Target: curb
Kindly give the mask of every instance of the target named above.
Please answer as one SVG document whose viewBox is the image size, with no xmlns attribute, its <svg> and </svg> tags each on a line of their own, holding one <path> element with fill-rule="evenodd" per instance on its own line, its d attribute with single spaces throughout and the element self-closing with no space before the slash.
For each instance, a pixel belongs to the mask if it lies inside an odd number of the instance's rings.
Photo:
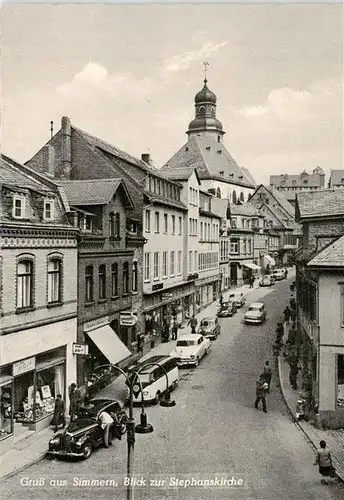
<svg viewBox="0 0 344 500">
<path fill-rule="evenodd" d="M 286 406 L 288 412 L 294 422 L 297 426 L 302 432 L 307 441 L 313 449 L 315 452 L 317 449 L 317 447 L 313 441 L 309 436 L 308 434 L 296 418 L 288 401 L 285 396 L 284 392 L 284 388 L 282 380 L 281 371 L 281 363 L 280 358 L 281 357 L 277 356 L 277 360 L 278 372 L 280 391 Z M 344 478 L 336 474 L 338 480 L 343 483 L 344 482 Z"/>
<path fill-rule="evenodd" d="M 35 464 L 40 461 L 47 456 L 49 454 L 45 451 L 46 452 L 42 453 L 37 457 L 31 461 L 24 465 L 0 477 L 0 482 L 11 477 L 20 473 L 27 468 Z"/>
</svg>

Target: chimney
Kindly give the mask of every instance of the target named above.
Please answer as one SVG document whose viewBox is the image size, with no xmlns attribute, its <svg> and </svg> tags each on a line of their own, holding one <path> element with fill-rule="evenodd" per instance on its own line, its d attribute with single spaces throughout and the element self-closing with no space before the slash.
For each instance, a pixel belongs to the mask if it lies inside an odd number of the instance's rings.
<svg viewBox="0 0 344 500">
<path fill-rule="evenodd" d="M 50 136 L 52 139 L 54 132 L 54 122 L 52 121 L 50 121 Z"/>
<path fill-rule="evenodd" d="M 144 153 L 142 154 L 141 155 L 141 160 L 148 164 L 149 165 L 151 164 L 151 160 L 150 155 L 149 153 Z"/>
<path fill-rule="evenodd" d="M 71 175 L 72 164 L 71 151 L 71 123 L 70 118 L 66 117 L 62 117 L 61 123 L 62 139 L 62 167 L 61 178 L 70 179 Z"/>
</svg>

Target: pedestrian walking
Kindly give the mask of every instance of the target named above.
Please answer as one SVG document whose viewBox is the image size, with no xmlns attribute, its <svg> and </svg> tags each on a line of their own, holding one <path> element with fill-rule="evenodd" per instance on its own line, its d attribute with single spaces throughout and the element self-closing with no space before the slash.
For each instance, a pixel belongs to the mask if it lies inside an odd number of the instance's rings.
<svg viewBox="0 0 344 500">
<path fill-rule="evenodd" d="M 327 479 L 321 479 L 321 484 L 328 484 L 327 477 L 335 478 L 336 476 L 335 469 L 332 463 L 332 459 L 330 450 L 328 449 L 325 441 L 321 439 L 320 443 L 320 448 L 317 450 L 314 465 L 319 465 L 319 473 Z"/>
<path fill-rule="evenodd" d="M 288 276 L 288 269 L 285 269 L 285 278 L 289 277 Z"/>
<path fill-rule="evenodd" d="M 188 324 L 191 326 L 191 333 L 196 333 L 197 323 L 197 317 L 196 319 L 194 314 L 191 319 L 190 319 Z"/>
<path fill-rule="evenodd" d="M 290 364 L 289 380 L 292 388 L 295 390 L 297 390 L 298 386 L 297 385 L 298 365 L 297 363 L 294 363 Z"/>
<path fill-rule="evenodd" d="M 289 324 L 291 315 L 291 312 L 289 306 L 287 306 L 283 312 L 284 315 L 284 319 L 287 324 Z"/>
<path fill-rule="evenodd" d="M 175 320 L 172 327 L 171 334 L 172 334 L 171 339 L 173 340 L 177 340 L 178 330 L 178 324 L 176 320 Z"/>
<path fill-rule="evenodd" d="M 99 418 L 99 422 L 104 432 L 104 441 L 105 447 L 109 448 L 109 445 L 112 445 L 112 434 L 110 431 L 111 425 L 112 425 L 114 421 L 110 414 L 109 414 L 105 411 L 104 411 L 100 414 Z"/>
<path fill-rule="evenodd" d="M 65 402 L 62 398 L 62 394 L 57 394 L 55 401 L 54 411 L 52 423 L 54 426 L 54 432 L 57 432 L 58 428 L 58 426 L 62 424 L 62 428 L 66 427 L 65 426 Z"/>
<path fill-rule="evenodd" d="M 290 318 L 292 325 L 295 324 L 296 320 L 296 309 L 291 309 L 290 316 Z"/>
<path fill-rule="evenodd" d="M 249 288 L 253 288 L 254 283 L 255 279 L 252 273 L 251 276 L 249 278 Z"/>
<path fill-rule="evenodd" d="M 70 405 L 69 409 L 70 421 L 74 421 L 78 414 L 81 402 L 80 398 L 80 394 L 77 387 L 75 383 L 72 383 L 69 388 L 69 397 Z"/>
<path fill-rule="evenodd" d="M 296 301 L 294 297 L 292 296 L 290 299 L 290 306 L 291 310 L 296 310 Z"/>
<path fill-rule="evenodd" d="M 266 361 L 263 370 L 263 372 L 261 376 L 268 385 L 267 390 L 267 394 L 271 393 L 270 392 L 270 388 L 272 376 L 272 371 L 268 361 Z"/>
<path fill-rule="evenodd" d="M 267 413 L 266 402 L 266 395 L 268 387 L 268 384 L 263 380 L 265 379 L 260 378 L 260 379 L 256 381 L 256 398 L 255 403 L 254 405 L 256 409 L 258 409 L 258 405 L 260 401 L 262 401 L 263 411 L 263 412 Z"/>
<path fill-rule="evenodd" d="M 282 340 L 284 335 L 284 330 L 283 323 L 279 322 L 278 321 L 277 326 L 275 331 L 276 333 L 276 341 L 277 343 L 281 343 Z"/>
</svg>

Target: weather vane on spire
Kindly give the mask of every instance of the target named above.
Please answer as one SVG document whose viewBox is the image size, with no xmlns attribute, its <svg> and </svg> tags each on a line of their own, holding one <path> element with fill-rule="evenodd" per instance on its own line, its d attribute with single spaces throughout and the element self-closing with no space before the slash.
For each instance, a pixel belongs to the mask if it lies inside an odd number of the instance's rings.
<svg viewBox="0 0 344 500">
<path fill-rule="evenodd" d="M 206 60 L 204 63 L 203 61 L 204 69 L 205 77 L 204 81 L 206 84 L 207 80 L 207 72 L 209 68 L 210 65 L 209 64 Z"/>
</svg>

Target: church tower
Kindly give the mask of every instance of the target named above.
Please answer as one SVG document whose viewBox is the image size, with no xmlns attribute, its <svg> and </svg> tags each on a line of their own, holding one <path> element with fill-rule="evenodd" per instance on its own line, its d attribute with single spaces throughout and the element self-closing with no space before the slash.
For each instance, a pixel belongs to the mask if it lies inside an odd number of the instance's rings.
<svg viewBox="0 0 344 500">
<path fill-rule="evenodd" d="M 205 78 L 203 87 L 196 95 L 194 100 L 195 104 L 195 117 L 189 124 L 187 132 L 189 138 L 195 135 L 211 138 L 221 144 L 224 133 L 222 124 L 216 117 L 216 108 L 217 96 L 207 87 L 207 79 Z"/>
</svg>

